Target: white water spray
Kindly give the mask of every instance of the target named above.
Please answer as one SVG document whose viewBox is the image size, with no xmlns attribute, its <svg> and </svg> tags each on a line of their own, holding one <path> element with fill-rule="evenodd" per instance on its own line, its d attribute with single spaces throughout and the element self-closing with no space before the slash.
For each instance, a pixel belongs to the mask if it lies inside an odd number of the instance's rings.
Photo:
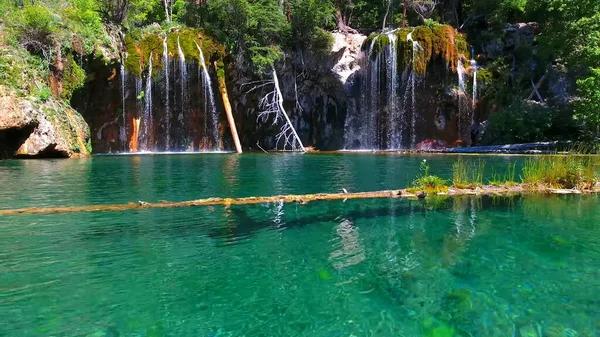
<svg viewBox="0 0 600 337">
<path fill-rule="evenodd" d="M 466 72 L 463 63 L 459 58 L 457 67 L 458 81 L 458 85 L 460 90 L 464 92 L 466 90 L 465 83 Z"/>
<path fill-rule="evenodd" d="M 188 81 L 187 69 L 186 65 L 185 56 L 181 48 L 179 35 L 177 40 L 178 44 L 179 64 L 180 72 L 181 94 L 181 111 L 178 117 L 178 120 L 182 127 L 184 126 L 184 115 L 187 113 L 188 103 L 187 85 Z"/>
<path fill-rule="evenodd" d="M 397 37 L 394 31 L 387 33 L 390 43 L 388 47 L 388 63 L 389 63 L 387 75 L 388 89 L 387 98 L 388 102 L 387 103 L 389 112 L 388 115 L 388 133 L 387 137 L 388 141 L 387 145 L 388 149 L 399 149 L 402 145 L 402 131 L 399 127 L 403 122 L 404 118 L 403 113 L 404 112 L 398 100 L 398 81 L 397 66 L 398 62 L 397 53 Z"/>
<path fill-rule="evenodd" d="M 170 151 L 170 137 L 171 121 L 170 98 L 169 60 L 168 52 L 167 37 L 166 33 L 163 42 L 163 65 L 165 80 L 165 96 L 166 128 L 166 151 Z"/>
<path fill-rule="evenodd" d="M 478 86 L 477 79 L 478 65 L 476 60 L 471 60 L 471 66 L 472 66 L 474 70 L 473 81 L 473 90 L 472 101 L 473 107 L 475 107 L 477 99 L 477 94 Z"/>
<path fill-rule="evenodd" d="M 411 148 L 414 148 L 416 145 L 416 122 L 417 117 L 416 108 L 416 94 L 415 89 L 417 80 L 415 70 L 415 61 L 417 53 L 422 49 L 418 41 L 413 40 L 412 35 L 413 31 L 407 35 L 407 41 L 411 41 L 413 45 L 412 60 L 412 72 L 410 76 L 410 82 L 412 101 L 411 127 Z"/>
<path fill-rule="evenodd" d="M 146 80 L 146 85 L 144 97 L 144 111 L 142 123 L 142 129 L 139 135 L 140 139 L 139 143 L 143 151 L 147 151 L 151 149 L 150 139 L 151 131 L 153 123 L 152 104 L 152 58 L 153 54 L 151 52 L 150 55 L 148 65 L 148 72 Z"/>
<path fill-rule="evenodd" d="M 203 73 L 203 78 L 205 93 L 205 101 L 208 97 L 209 109 L 211 110 L 205 109 L 205 122 L 208 117 L 208 112 L 210 112 L 212 135 L 214 142 L 214 147 L 216 150 L 219 146 L 220 138 L 219 140 L 218 125 L 218 115 L 215 102 L 210 76 L 208 70 L 206 66 L 206 62 L 204 57 L 203 52 L 199 45 L 196 42 L 196 45 L 199 51 L 199 56 L 202 69 Z M 205 131 L 208 131 L 206 126 L 205 124 Z M 208 137 L 207 133 L 205 136 Z M 206 107 L 206 101 L 205 104 Z"/>
<path fill-rule="evenodd" d="M 123 58 L 121 61 L 120 69 L 121 73 L 121 83 L 122 105 L 122 123 L 120 131 L 120 138 L 122 145 L 122 150 L 124 151 L 126 150 L 127 130 L 126 104 L 126 81 L 127 73 L 125 67 L 125 63 L 127 58 L 127 54 L 125 53 Z"/>
</svg>

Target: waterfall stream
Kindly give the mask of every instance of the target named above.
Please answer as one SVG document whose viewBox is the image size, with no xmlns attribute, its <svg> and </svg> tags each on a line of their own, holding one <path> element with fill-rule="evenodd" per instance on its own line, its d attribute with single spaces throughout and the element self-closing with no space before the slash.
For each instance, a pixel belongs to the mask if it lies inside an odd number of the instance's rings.
<svg viewBox="0 0 600 337">
<path fill-rule="evenodd" d="M 410 80 L 411 100 L 412 104 L 411 109 L 411 127 L 410 131 L 411 143 L 410 145 L 413 149 L 416 145 L 416 125 L 417 121 L 416 102 L 416 89 L 417 79 L 415 71 L 415 61 L 417 53 L 421 50 L 421 46 L 417 41 L 412 39 L 412 32 L 407 35 L 407 41 L 411 41 L 413 46 L 412 51 L 412 71 L 410 75 Z"/>
<path fill-rule="evenodd" d="M 181 108 L 180 112 L 178 116 L 178 121 L 182 129 L 185 129 L 184 120 L 187 117 L 189 104 L 188 103 L 188 95 L 187 91 L 188 81 L 187 67 L 184 53 L 182 52 L 179 36 L 178 38 L 178 48 L 179 60 L 180 78 L 181 90 L 180 94 L 181 100 Z"/>
<path fill-rule="evenodd" d="M 122 146 L 122 150 L 125 151 L 127 150 L 126 141 L 127 143 L 127 126 L 126 103 L 126 86 L 127 72 L 125 68 L 125 62 L 127 58 L 126 52 L 123 59 L 121 62 L 120 68 L 121 76 L 121 88 L 122 110 L 122 124 L 120 130 L 120 139 Z"/>
<path fill-rule="evenodd" d="M 167 36 L 166 33 L 163 42 L 163 66 L 165 82 L 165 115 L 166 125 L 165 129 L 166 143 L 165 147 L 168 152 L 170 149 L 170 143 L 171 121 L 170 96 L 170 90 L 169 67 L 169 60 L 167 40 Z"/>
<path fill-rule="evenodd" d="M 210 132 L 212 136 L 213 146 L 214 149 L 218 149 L 220 140 L 218 129 L 218 113 L 216 107 L 212 85 L 203 52 L 199 45 L 196 42 L 197 50 L 198 48 L 202 72 L 202 78 L 204 89 L 204 109 L 205 131 L 204 138 L 208 139 L 209 130 L 209 126 L 207 122 L 210 116 Z M 208 148 L 208 141 L 205 141 L 205 148 Z"/>
<path fill-rule="evenodd" d="M 152 104 L 152 53 L 150 53 L 148 65 L 148 71 L 146 81 L 146 85 L 144 93 L 144 112 L 142 116 L 142 127 L 140 131 L 138 143 L 142 151 L 148 151 L 152 148 L 151 139 L 151 131 L 153 123 Z"/>
</svg>

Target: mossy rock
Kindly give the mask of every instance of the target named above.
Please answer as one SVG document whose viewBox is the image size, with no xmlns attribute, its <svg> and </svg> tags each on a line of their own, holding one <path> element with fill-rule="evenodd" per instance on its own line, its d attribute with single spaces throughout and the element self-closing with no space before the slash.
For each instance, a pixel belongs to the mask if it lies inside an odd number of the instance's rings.
<svg viewBox="0 0 600 337">
<path fill-rule="evenodd" d="M 198 46 L 202 49 L 206 63 L 212 60 L 221 60 L 225 55 L 225 50 L 224 46 L 214 41 L 199 29 L 183 28 L 168 33 L 154 32 L 143 35 L 139 40 L 135 40 L 132 36 L 127 36 L 125 40 L 128 55 L 125 65 L 127 70 L 140 76 L 142 72 L 146 70 L 148 66 L 150 55 L 152 55 L 152 60 L 153 68 L 158 70 L 163 68 L 164 39 L 166 35 L 168 52 L 170 58 L 179 58 L 179 52 L 178 51 L 180 46 L 186 61 L 191 61 L 200 62 Z"/>
<path fill-rule="evenodd" d="M 398 58 L 399 72 L 412 62 L 413 56 L 413 46 L 411 41 L 407 41 L 408 35 L 412 33 L 413 40 L 418 42 L 421 48 L 415 56 L 415 61 L 414 70 L 417 75 L 424 75 L 428 65 L 435 56 L 449 64 L 452 71 L 456 72 L 456 66 L 461 57 L 469 58 L 469 48 L 464 36 L 457 32 L 453 27 L 446 25 L 435 25 L 431 27 L 427 26 L 419 26 L 412 28 L 404 28 L 396 30 L 397 42 L 396 46 Z M 388 46 L 390 45 L 390 40 L 388 34 L 371 34 L 364 42 L 362 48 L 363 52 L 368 52 L 373 45 L 373 53 L 369 56 L 373 59 Z"/>
</svg>

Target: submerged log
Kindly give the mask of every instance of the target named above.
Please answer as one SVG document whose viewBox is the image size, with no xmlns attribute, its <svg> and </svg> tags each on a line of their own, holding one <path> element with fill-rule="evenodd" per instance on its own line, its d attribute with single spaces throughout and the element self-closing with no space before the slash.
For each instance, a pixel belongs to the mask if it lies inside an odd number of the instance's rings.
<svg viewBox="0 0 600 337">
<path fill-rule="evenodd" d="M 172 202 L 161 200 L 155 203 L 141 201 L 123 204 L 103 205 L 74 206 L 10 209 L 0 210 L 0 216 L 27 215 L 74 213 L 88 212 L 142 210 L 147 209 L 178 208 L 208 206 L 251 205 L 276 202 L 305 204 L 315 201 L 324 201 L 358 199 L 386 199 L 393 198 L 416 199 L 423 197 L 423 191 L 418 191 L 403 189 L 401 190 L 390 190 L 350 193 L 344 189 L 341 193 L 329 193 L 298 195 L 283 195 L 260 197 L 228 198 L 211 198 L 177 202 Z M 600 187 L 585 191 L 573 190 L 559 190 L 548 188 L 529 188 L 523 185 L 516 185 L 512 186 L 484 186 L 473 189 L 463 189 L 451 188 L 446 192 L 442 192 L 435 194 L 428 194 L 428 196 L 446 196 L 479 195 L 504 196 L 510 195 L 539 193 L 564 194 L 599 193 Z"/>
</svg>

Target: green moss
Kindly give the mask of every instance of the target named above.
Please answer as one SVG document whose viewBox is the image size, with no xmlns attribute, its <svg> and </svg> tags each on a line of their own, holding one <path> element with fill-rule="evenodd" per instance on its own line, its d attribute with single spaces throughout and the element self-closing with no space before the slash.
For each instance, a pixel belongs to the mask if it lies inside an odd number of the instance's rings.
<svg viewBox="0 0 600 337">
<path fill-rule="evenodd" d="M 371 57 L 374 58 L 388 46 L 390 45 L 390 40 L 388 36 L 387 35 L 379 34 L 373 41 L 373 45 Z"/>
<path fill-rule="evenodd" d="M 70 99 L 74 91 L 83 86 L 86 77 L 85 72 L 74 60 L 70 53 L 67 58 L 66 62 L 64 62 L 63 79 L 63 88 L 62 97 L 68 100 Z"/>
<path fill-rule="evenodd" d="M 125 38 L 125 48 L 127 53 L 127 57 L 125 61 L 125 67 L 129 73 L 134 73 L 139 76 L 141 75 L 141 68 L 140 50 L 135 40 L 128 34 Z"/>
<path fill-rule="evenodd" d="M 431 59 L 433 52 L 433 33 L 432 29 L 426 26 L 419 26 L 415 28 L 412 36 L 415 41 L 418 41 L 421 47 L 418 52 L 415 56 L 415 61 L 414 70 L 416 74 L 421 75 L 425 74 L 427 65 Z"/>
<path fill-rule="evenodd" d="M 200 60 L 197 44 L 202 48 L 206 63 L 214 59 L 220 59 L 224 57 L 225 53 L 224 47 L 207 36 L 199 29 L 183 28 L 166 34 L 167 38 L 167 48 L 169 53 L 169 57 L 178 57 L 178 51 L 180 46 L 184 56 L 187 61 L 194 60 L 198 63 Z M 131 35 L 126 37 L 126 47 L 128 54 L 128 58 L 125 65 L 127 70 L 140 76 L 140 68 L 143 70 L 147 68 L 150 55 L 152 56 L 153 69 L 162 69 L 163 65 L 164 39 L 165 33 L 152 31 L 136 39 Z"/>
</svg>

